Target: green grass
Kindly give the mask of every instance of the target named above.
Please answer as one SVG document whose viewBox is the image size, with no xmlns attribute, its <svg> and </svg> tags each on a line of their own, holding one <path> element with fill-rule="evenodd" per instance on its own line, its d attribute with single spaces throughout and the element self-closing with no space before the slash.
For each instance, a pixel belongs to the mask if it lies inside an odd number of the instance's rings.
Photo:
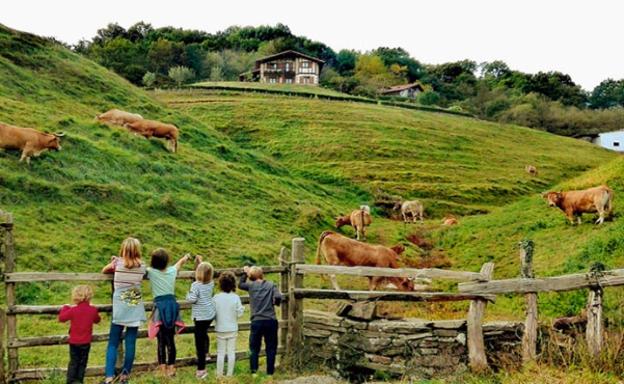
<svg viewBox="0 0 624 384">
<path fill-rule="evenodd" d="M 0 121 L 50 131 L 66 131 L 62 152 L 46 153 L 28 165 L 19 163 L 17 151 L 0 152 L 0 209 L 14 213 L 19 271 L 97 271 L 115 253 L 122 239 L 131 235 L 143 240 L 145 252 L 163 245 L 176 256 L 185 252 L 204 253 L 217 267 L 236 266 L 251 258 L 261 264 L 276 264 L 278 250 L 295 236 L 305 236 L 309 262 L 319 233 L 332 227 L 334 216 L 366 203 L 373 205 L 377 191 L 425 201 L 429 228 L 435 228 L 444 214 L 473 215 L 461 218 L 461 226 L 431 234 L 453 259 L 456 269 L 477 270 L 484 260 L 497 261 L 496 276 L 515 276 L 517 268 L 515 244 L 521 237 L 530 236 L 537 242 L 536 265 L 539 275 L 582 270 L 597 258 L 614 267 L 621 262 L 621 227 L 617 221 L 598 228 L 586 224 L 576 229 L 565 225 L 561 214 L 547 209 L 537 194 L 553 185 L 584 186 L 606 181 L 620 193 L 621 158 L 583 142 L 520 127 L 490 123 L 469 118 L 369 104 L 240 92 L 197 90 L 146 93 L 94 63 L 46 40 L 0 27 Z M 93 116 L 111 108 L 120 108 L 175 124 L 181 129 L 179 154 L 167 153 L 163 141 L 142 139 L 118 127 L 111 127 L 95 122 Z M 17 295 L 19 304 L 60 304 L 67 301 L 70 283 L 20 284 Z M 388 245 L 401 240 L 414 229 L 382 217 L 374 206 L 375 221 L 370 230 L 370 240 Z M 65 365 L 65 347 L 48 347 L 20 352 L 24 366 Z M 20 318 L 20 336 L 63 333 L 67 327 L 55 323 L 53 316 Z M 583 296 L 552 300 L 549 313 L 559 304 L 576 309 Z M 494 312 L 513 316 L 522 310 L 517 302 L 501 298 L 510 305 Z M 153 356 L 154 344 L 142 340 L 139 361 Z M 540 167 L 540 176 L 533 179 L 523 172 L 529 162 Z M 108 286 L 99 284 L 95 301 L 108 302 Z M 193 354 L 189 337 L 180 340 L 183 354 Z M 102 362 L 102 343 L 94 349 L 94 362 Z M 306 279 L 306 284 L 328 284 L 323 279 Z M 186 291 L 188 282 L 178 283 L 178 296 Z M 419 254 L 417 247 L 410 247 L 407 258 Z M 238 338 L 244 347 L 245 334 Z"/>
<path fill-rule="evenodd" d="M 278 91 L 291 94 L 308 96 L 313 95 L 334 96 L 358 99 L 366 99 L 357 97 L 320 86 L 292 84 L 274 84 L 254 82 L 247 82 L 225 81 L 217 82 L 207 81 L 196 83 L 191 85 L 191 87 L 206 88 L 223 89 L 249 91 Z"/>
</svg>

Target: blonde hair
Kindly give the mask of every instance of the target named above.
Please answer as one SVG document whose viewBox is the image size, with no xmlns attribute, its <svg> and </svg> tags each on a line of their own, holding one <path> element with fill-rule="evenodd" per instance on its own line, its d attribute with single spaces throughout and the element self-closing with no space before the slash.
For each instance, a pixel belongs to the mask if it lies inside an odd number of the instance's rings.
<svg viewBox="0 0 624 384">
<path fill-rule="evenodd" d="M 261 267 L 256 266 L 252 266 L 249 270 L 249 278 L 253 281 L 257 280 L 258 279 L 262 279 L 263 277 L 263 271 Z"/>
<path fill-rule="evenodd" d="M 79 285 L 73 288 L 71 296 L 72 296 L 72 301 L 76 304 L 83 302 L 88 302 L 92 299 L 93 295 L 93 289 L 88 285 Z"/>
<path fill-rule="evenodd" d="M 139 240 L 133 237 L 129 237 L 122 242 L 121 247 L 119 252 L 119 256 L 123 259 L 124 267 L 129 269 L 139 267 L 141 264 L 141 244 Z"/>
<path fill-rule="evenodd" d="M 195 280 L 205 284 L 210 282 L 213 280 L 214 270 L 212 265 L 208 262 L 201 262 L 197 267 L 195 273 Z"/>
</svg>

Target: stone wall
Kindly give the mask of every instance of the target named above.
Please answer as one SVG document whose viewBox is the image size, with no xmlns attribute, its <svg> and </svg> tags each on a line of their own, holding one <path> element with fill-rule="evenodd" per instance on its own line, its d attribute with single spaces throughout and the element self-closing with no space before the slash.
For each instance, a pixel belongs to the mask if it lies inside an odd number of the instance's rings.
<svg viewBox="0 0 624 384">
<path fill-rule="evenodd" d="M 322 364 L 333 368 L 345 376 L 367 375 L 374 371 L 382 371 L 391 374 L 416 376 L 425 378 L 446 376 L 460 373 L 468 369 L 468 354 L 466 344 L 466 320 L 431 321 L 419 319 L 389 320 L 383 319 L 366 320 L 317 311 L 304 311 L 304 354 L 306 362 Z M 522 323 L 497 322 L 484 324 L 484 335 L 489 363 L 495 368 L 501 364 L 518 363 L 521 358 Z"/>
</svg>

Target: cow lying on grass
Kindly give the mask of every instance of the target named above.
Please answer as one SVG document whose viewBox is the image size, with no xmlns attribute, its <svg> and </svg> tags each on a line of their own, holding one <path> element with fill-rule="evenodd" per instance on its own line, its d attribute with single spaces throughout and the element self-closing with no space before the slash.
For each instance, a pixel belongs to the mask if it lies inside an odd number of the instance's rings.
<svg viewBox="0 0 624 384">
<path fill-rule="evenodd" d="M 603 224 L 606 215 L 607 216 L 612 212 L 612 202 L 614 194 L 611 189 L 604 185 L 597 187 L 591 188 L 584 190 L 579 190 L 563 192 L 547 192 L 542 195 L 547 200 L 550 207 L 558 207 L 563 211 L 570 222 L 573 225 L 575 216 L 578 224 L 581 224 L 581 215 L 584 213 L 598 213 L 599 217 L 596 221 L 596 224 Z"/>
<path fill-rule="evenodd" d="M 320 235 L 316 256 L 316 264 L 321 264 L 321 254 L 325 259 L 328 265 L 333 265 L 379 267 L 390 268 L 399 268 L 398 257 L 405 249 L 401 244 L 390 248 L 380 245 L 373 245 L 360 242 L 330 231 L 325 231 Z M 369 277 L 369 290 L 375 290 L 385 280 L 404 291 L 414 291 L 414 283 L 410 278 L 392 277 Z M 329 275 L 334 289 L 339 290 L 335 275 Z"/>
<path fill-rule="evenodd" d="M 0 123 L 0 148 L 7 149 L 13 149 L 22 151 L 20 162 L 24 160 L 30 165 L 30 157 L 36 157 L 47 150 L 61 151 L 60 138 L 65 135 L 61 133 L 51 134 L 41 132 L 31 128 L 24 128 Z"/>
<path fill-rule="evenodd" d="M 366 226 L 369 226 L 372 222 L 372 218 L 369 212 L 364 208 L 352 211 L 350 215 L 346 216 L 341 216 L 337 217 L 335 225 L 337 229 L 345 225 L 351 225 L 356 232 L 356 239 L 366 241 Z"/>
<path fill-rule="evenodd" d="M 126 124 L 132 123 L 144 119 L 141 115 L 124 111 L 117 109 L 112 109 L 95 117 L 100 122 L 122 126 Z"/>
</svg>

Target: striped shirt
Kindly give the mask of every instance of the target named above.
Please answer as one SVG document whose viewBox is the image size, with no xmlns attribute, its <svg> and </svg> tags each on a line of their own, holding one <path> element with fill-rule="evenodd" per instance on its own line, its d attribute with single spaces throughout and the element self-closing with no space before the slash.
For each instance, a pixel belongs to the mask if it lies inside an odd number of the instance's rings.
<svg viewBox="0 0 624 384">
<path fill-rule="evenodd" d="M 214 282 L 212 281 L 208 283 L 203 283 L 196 281 L 193 282 L 187 295 L 186 299 L 192 303 L 192 318 L 196 321 L 213 320 L 216 314 L 215 305 L 213 298 Z"/>
<path fill-rule="evenodd" d="M 136 286 L 140 286 L 143 279 L 146 273 L 146 267 L 143 263 L 138 267 L 133 268 L 129 269 L 124 266 L 123 259 L 117 257 L 114 267 L 114 289 L 125 288 Z"/>
</svg>

